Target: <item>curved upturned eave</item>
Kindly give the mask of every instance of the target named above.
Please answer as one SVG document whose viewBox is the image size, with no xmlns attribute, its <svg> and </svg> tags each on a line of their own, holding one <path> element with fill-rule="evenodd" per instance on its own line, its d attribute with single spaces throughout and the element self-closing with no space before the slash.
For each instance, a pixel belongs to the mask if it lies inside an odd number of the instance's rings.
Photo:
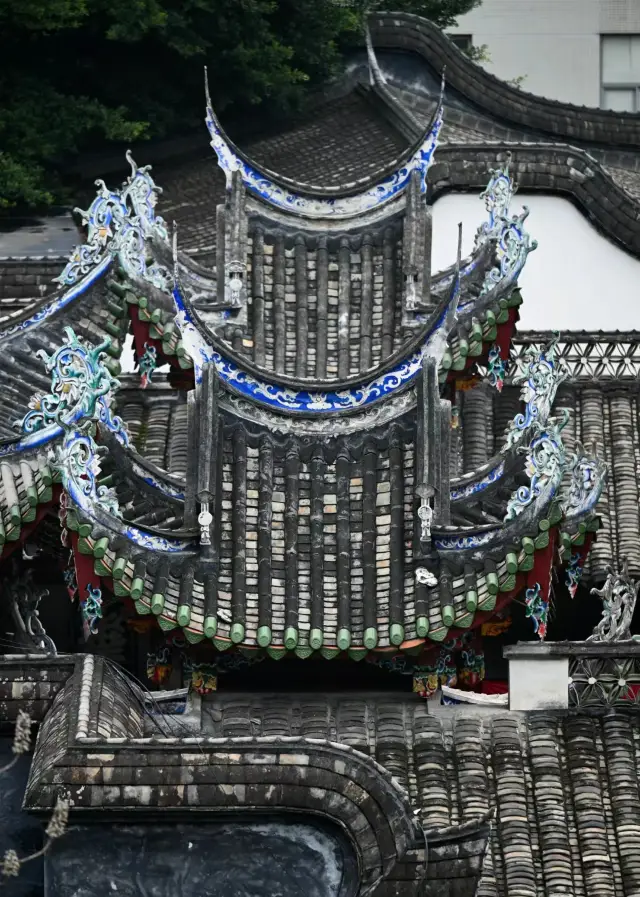
<svg viewBox="0 0 640 897">
<path fill-rule="evenodd" d="M 570 104 L 540 97 L 509 85 L 469 59 L 443 32 L 427 19 L 414 14 L 385 11 L 370 15 L 369 25 L 374 48 L 411 51 L 422 57 L 433 70 L 441 71 L 446 67 L 447 83 L 476 106 L 501 121 L 507 121 L 563 139 L 578 140 L 607 147 L 623 147 L 635 150 L 640 146 L 640 114 L 623 113 Z"/>
<path fill-rule="evenodd" d="M 206 92 L 206 123 L 220 167 L 227 172 L 215 139 L 220 141 L 224 148 L 223 155 L 228 154 L 233 161 L 228 170 L 240 170 L 246 187 L 252 195 L 274 207 L 293 214 L 300 218 L 348 220 L 383 205 L 402 192 L 408 184 L 410 175 L 420 154 L 428 151 L 427 169 L 432 162 L 442 124 L 443 91 L 427 126 L 413 144 L 401 155 L 366 177 L 344 184 L 322 186 L 291 179 L 262 166 L 236 146 L 229 138 L 214 112 L 207 87 Z M 286 202 L 278 202 L 268 196 L 269 190 L 284 194 Z M 255 189 L 258 182 L 265 188 L 264 193 Z M 252 175 L 250 179 L 242 169 L 244 165 Z"/>
</svg>

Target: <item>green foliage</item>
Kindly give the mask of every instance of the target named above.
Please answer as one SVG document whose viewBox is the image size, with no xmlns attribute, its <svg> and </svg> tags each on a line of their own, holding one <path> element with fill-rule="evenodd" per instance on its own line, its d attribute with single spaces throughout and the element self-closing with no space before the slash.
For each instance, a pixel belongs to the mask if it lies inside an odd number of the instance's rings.
<svg viewBox="0 0 640 897">
<path fill-rule="evenodd" d="M 482 0 L 392 0 L 351 0 L 349 5 L 361 15 L 375 11 L 376 9 L 412 13 L 428 19 L 442 29 L 448 28 L 455 24 L 457 18 L 481 4 Z"/>
<path fill-rule="evenodd" d="M 481 45 L 472 45 L 463 51 L 468 58 L 477 63 L 490 62 L 491 58 L 488 47 L 485 43 Z"/>
<path fill-rule="evenodd" d="M 0 181 L 0 208 L 43 207 L 70 199 L 62 175 L 78 152 L 104 147 L 105 141 L 130 141 L 181 134 L 201 124 L 203 116 L 202 66 L 208 65 L 211 92 L 218 111 L 233 105 L 235 115 L 252 115 L 251 110 L 266 99 L 273 114 L 290 111 L 300 104 L 306 83 L 317 84 L 337 73 L 341 62 L 341 51 L 360 34 L 364 15 L 378 6 L 425 15 L 445 28 L 480 0 L 372 0 L 104 0 L 0 0 Z"/>
</svg>

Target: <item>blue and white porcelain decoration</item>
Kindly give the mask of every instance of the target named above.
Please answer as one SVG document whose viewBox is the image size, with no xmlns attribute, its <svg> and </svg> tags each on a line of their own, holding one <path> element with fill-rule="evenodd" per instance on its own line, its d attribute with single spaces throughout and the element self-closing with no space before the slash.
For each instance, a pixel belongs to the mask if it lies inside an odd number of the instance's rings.
<svg viewBox="0 0 640 897">
<path fill-rule="evenodd" d="M 488 487 L 501 479 L 504 473 L 505 466 L 504 461 L 500 461 L 497 465 L 479 480 L 475 480 L 467 484 L 451 488 L 450 493 L 450 501 L 459 501 L 468 498 L 486 490 Z"/>
<path fill-rule="evenodd" d="M 598 455 L 596 446 L 591 456 L 587 453 L 581 443 L 577 441 L 571 461 L 571 477 L 568 487 L 564 493 L 562 499 L 563 512 L 568 519 L 580 517 L 595 509 L 603 490 L 606 480 L 607 466 L 603 459 Z"/>
<path fill-rule="evenodd" d="M 362 409 L 381 399 L 392 395 L 413 382 L 421 370 L 423 359 L 428 356 L 434 357 L 440 362 L 447 344 L 447 337 L 455 322 L 460 280 L 452 292 L 447 306 L 443 311 L 422 346 L 396 367 L 371 381 L 360 386 L 340 391 L 310 391 L 290 389 L 261 380 L 227 359 L 209 345 L 195 325 L 178 287 L 174 288 L 174 299 L 177 312 L 175 319 L 184 345 L 193 361 L 196 383 L 201 381 L 203 364 L 213 363 L 222 382 L 235 392 L 280 411 L 305 413 L 336 412 Z"/>
<path fill-rule="evenodd" d="M 97 180 L 98 194 L 88 210 L 76 209 L 87 228 L 87 241 L 74 249 L 63 271 L 55 280 L 63 286 L 73 285 L 92 272 L 106 256 L 117 257 L 125 270 L 135 276 L 143 278 L 164 291 L 169 289 L 172 277 L 167 269 L 154 263 L 148 265 L 146 260 L 145 241 L 152 237 L 168 241 L 168 233 L 163 219 L 155 214 L 158 195 L 161 191 L 149 174 L 150 166 L 138 168 L 129 152 L 125 155 L 131 167 L 131 174 L 124 183 L 121 190 L 111 191 L 102 180 Z"/>
<path fill-rule="evenodd" d="M 234 172 L 239 172 L 246 188 L 254 195 L 279 209 L 309 218 L 322 219 L 340 219 L 351 218 L 372 210 L 387 202 L 400 193 L 408 184 L 413 171 L 419 171 L 421 176 L 421 192 L 426 192 L 426 176 L 434 155 L 443 121 L 442 100 L 430 128 L 421 144 L 410 159 L 400 168 L 374 186 L 353 195 L 335 198 L 323 198 L 299 194 L 282 186 L 238 156 L 231 147 L 214 113 L 207 89 L 207 106 L 206 123 L 211 139 L 211 145 L 216 153 L 219 165 L 226 174 L 228 190 Z"/>
<path fill-rule="evenodd" d="M 35 354 L 44 361 L 46 371 L 51 377 L 51 393 L 35 395 L 30 401 L 28 414 L 14 424 L 25 434 L 32 434 L 51 427 L 67 430 L 88 421 L 100 422 L 126 447 L 130 442 L 123 420 L 112 413 L 111 405 L 113 394 L 119 385 L 104 363 L 106 349 L 109 344 L 109 339 L 94 347 L 80 340 L 71 327 L 65 327 L 65 343 L 49 356 L 41 349 Z"/>
<path fill-rule="evenodd" d="M 97 479 L 101 471 L 100 455 L 106 453 L 106 448 L 97 445 L 90 432 L 83 433 L 77 430 L 69 430 L 65 435 L 62 445 L 58 446 L 52 454 L 52 460 L 55 466 L 60 472 L 64 489 L 80 509 L 90 512 L 96 504 L 110 516 L 120 519 L 122 516 L 115 491 L 97 483 Z"/>
<path fill-rule="evenodd" d="M 509 448 L 521 442 L 524 435 L 535 422 L 544 426 L 549 416 L 559 385 L 567 379 L 568 373 L 565 365 L 557 355 L 559 335 L 556 333 L 548 345 L 539 352 L 533 347 L 529 347 L 518 360 L 516 370 L 512 379 L 513 385 L 521 385 L 520 399 L 525 405 L 524 412 L 517 414 L 509 424 L 505 437 L 505 447 Z"/>
<path fill-rule="evenodd" d="M 508 502 L 504 522 L 513 521 L 541 496 L 546 493 L 550 497 L 558 490 L 565 469 L 566 455 L 560 432 L 566 421 L 565 417 L 565 422 L 559 426 L 550 418 L 545 427 L 536 423 L 533 428 L 535 433 L 528 448 L 525 467 L 525 471 L 529 478 L 529 485 L 518 487 L 511 496 Z"/>
<path fill-rule="evenodd" d="M 44 304 L 30 317 L 2 330 L 0 334 L 0 342 L 39 325 L 80 296 L 106 272 L 115 258 L 132 277 L 143 279 L 165 292 L 171 292 L 172 274 L 169 269 L 155 262 L 147 262 L 147 242 L 152 238 L 165 241 L 169 238 L 163 218 L 155 215 L 155 208 L 161 188 L 156 185 L 149 174 L 150 166 L 138 168 L 128 151 L 127 158 L 132 171 L 120 190 L 109 190 L 103 180 L 97 180 L 98 192 L 88 211 L 77 209 L 87 227 L 87 240 L 73 250 L 64 269 L 54 280 L 65 290 L 50 301 Z"/>
</svg>

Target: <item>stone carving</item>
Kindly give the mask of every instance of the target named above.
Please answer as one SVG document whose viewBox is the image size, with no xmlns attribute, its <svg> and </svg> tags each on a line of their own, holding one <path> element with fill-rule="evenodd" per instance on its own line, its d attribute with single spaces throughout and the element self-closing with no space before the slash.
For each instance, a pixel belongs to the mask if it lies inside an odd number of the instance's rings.
<svg viewBox="0 0 640 897">
<path fill-rule="evenodd" d="M 431 571 L 424 567 L 417 567 L 415 573 L 417 582 L 432 588 L 436 586 L 438 582 L 437 578 Z"/>
<path fill-rule="evenodd" d="M 4 584 L 4 590 L 10 599 L 12 615 L 18 629 L 16 636 L 22 642 L 24 647 L 30 650 L 53 655 L 57 654 L 56 646 L 52 640 L 47 634 L 39 618 L 38 606 L 41 600 L 49 595 L 48 590 L 36 586 L 33 582 L 33 569 L 28 568 L 19 575 L 15 575 Z"/>
<path fill-rule="evenodd" d="M 429 498 L 423 497 L 417 512 L 421 527 L 420 539 L 423 543 L 431 539 L 431 528 L 434 512 L 430 502 Z"/>
<path fill-rule="evenodd" d="M 246 278 L 247 268 L 246 264 L 241 261 L 232 260 L 225 265 L 225 290 L 224 301 L 232 308 L 242 308 L 246 302 Z"/>
<path fill-rule="evenodd" d="M 634 582 L 629 575 L 627 562 L 625 558 L 621 571 L 617 572 L 610 566 L 606 568 L 607 577 L 602 589 L 592 588 L 591 593 L 601 599 L 603 604 L 602 618 L 594 629 L 593 634 L 586 640 L 603 642 L 628 640 L 632 638 L 630 628 L 640 586 L 640 582 Z"/>
</svg>

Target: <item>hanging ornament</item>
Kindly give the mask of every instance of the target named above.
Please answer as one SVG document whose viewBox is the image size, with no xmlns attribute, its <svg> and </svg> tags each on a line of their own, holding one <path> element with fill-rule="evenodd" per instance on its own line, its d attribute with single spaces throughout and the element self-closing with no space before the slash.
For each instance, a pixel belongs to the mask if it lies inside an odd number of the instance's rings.
<svg viewBox="0 0 640 897">
<path fill-rule="evenodd" d="M 91 635 L 97 634 L 98 628 L 98 622 L 102 617 L 102 596 L 100 588 L 95 588 L 89 583 L 86 587 L 87 597 L 81 603 L 81 612 L 83 620 L 83 624 L 85 640 Z"/>
<path fill-rule="evenodd" d="M 534 631 L 542 641 L 547 634 L 547 628 L 549 605 L 549 600 L 541 595 L 541 587 L 539 583 L 535 583 L 533 587 L 527 589 L 525 595 L 526 617 L 531 618 L 534 626 Z"/>
<path fill-rule="evenodd" d="M 566 576 L 566 582 L 570 596 L 573 600 L 577 592 L 577 589 L 583 573 L 584 556 L 582 552 L 572 553 L 567 567 Z"/>
<path fill-rule="evenodd" d="M 163 686 L 168 680 L 172 671 L 172 666 L 170 660 L 170 646 L 164 646 L 156 652 L 147 653 L 146 672 L 147 676 L 150 681 L 159 686 Z"/>
<path fill-rule="evenodd" d="M 506 372 L 506 365 L 500 354 L 500 349 L 498 345 L 494 344 L 489 351 L 488 356 L 488 377 L 490 385 L 494 387 L 499 393 L 503 389 Z"/>
<path fill-rule="evenodd" d="M 191 689 L 201 695 L 207 695 L 217 690 L 217 669 L 214 665 L 200 664 L 192 667 L 189 683 Z"/>
<path fill-rule="evenodd" d="M 153 373 L 157 366 L 157 353 L 156 348 L 145 342 L 143 347 L 144 351 L 142 357 L 138 360 L 138 364 L 141 381 L 141 388 L 145 389 L 151 381 Z"/>
</svg>

